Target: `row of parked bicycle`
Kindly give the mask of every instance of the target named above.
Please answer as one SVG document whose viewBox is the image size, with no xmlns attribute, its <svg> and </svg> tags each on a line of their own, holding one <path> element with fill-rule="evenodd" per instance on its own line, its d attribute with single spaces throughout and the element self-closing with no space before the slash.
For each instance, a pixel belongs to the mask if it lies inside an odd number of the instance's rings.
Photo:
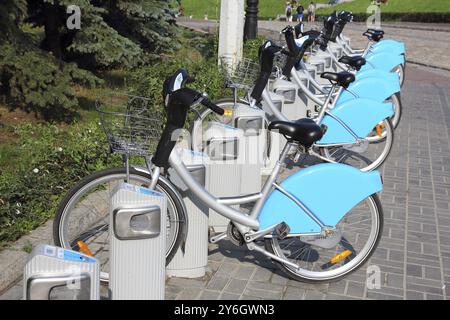
<svg viewBox="0 0 450 320">
<path fill-rule="evenodd" d="M 364 50 L 352 49 L 349 38 L 343 35 L 344 27 L 353 20 L 351 12 L 332 13 L 325 21 L 322 30 L 303 30 L 303 25 L 289 26 L 282 30 L 285 40 L 284 44 L 267 41 L 261 46 L 259 62 L 227 56 L 221 58 L 221 66 L 227 78 L 227 86 L 234 90 L 234 98 L 211 102 L 206 95 L 185 86 L 194 81 L 183 68 L 165 81 L 163 91 L 166 119 L 162 133 L 160 119 L 155 119 L 145 105 L 145 98 L 130 97 L 121 112 L 109 110 L 99 103 L 98 109 L 112 150 L 124 154 L 125 166 L 99 171 L 81 180 L 67 195 L 61 203 L 54 221 L 54 236 L 57 246 L 80 251 L 85 244 L 101 263 L 103 281 L 108 281 L 109 196 L 116 185 L 125 180 L 161 193 L 167 197 L 166 261 L 167 265 L 187 238 L 188 215 L 182 193 L 188 190 L 195 196 L 197 204 L 203 204 L 229 220 L 227 231 L 210 235 L 210 242 L 217 242 L 227 237 L 235 244 L 263 254 L 274 261 L 287 275 L 296 280 L 316 282 L 336 280 L 355 270 L 367 261 L 376 248 L 382 234 L 383 212 L 377 193 L 382 192 L 383 180 L 377 169 L 386 161 L 394 142 L 394 131 L 400 122 L 402 110 L 400 91 L 405 76 L 405 47 L 403 43 L 385 39 L 383 30 L 368 29 L 363 35 L 370 41 Z M 253 150 L 262 160 L 259 178 L 266 176 L 264 183 L 253 193 L 242 192 L 225 197 L 214 193 L 187 168 L 184 158 L 187 151 L 193 157 L 204 156 L 216 161 L 237 160 L 236 150 L 227 149 L 253 136 L 259 136 Z M 280 176 L 289 158 L 295 164 L 306 154 L 326 163 L 306 165 L 283 180 Z M 195 115 L 190 127 L 191 141 L 186 145 L 178 139 L 192 109 Z M 129 155 L 143 156 L 147 166 L 128 165 Z M 173 181 L 174 172 L 184 187 Z M 222 177 L 220 183 L 226 184 L 228 177 Z M 250 182 L 241 176 L 242 185 Z"/>
</svg>

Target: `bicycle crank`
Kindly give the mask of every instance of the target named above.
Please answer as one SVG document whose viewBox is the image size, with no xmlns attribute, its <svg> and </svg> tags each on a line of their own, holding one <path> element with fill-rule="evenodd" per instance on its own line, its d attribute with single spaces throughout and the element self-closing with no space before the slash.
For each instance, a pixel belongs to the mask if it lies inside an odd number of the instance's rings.
<svg viewBox="0 0 450 320">
<path fill-rule="evenodd" d="M 236 227 L 231 221 L 228 225 L 227 230 L 227 236 L 230 240 L 231 242 L 237 246 L 241 246 L 245 243 L 244 238 Z"/>
</svg>

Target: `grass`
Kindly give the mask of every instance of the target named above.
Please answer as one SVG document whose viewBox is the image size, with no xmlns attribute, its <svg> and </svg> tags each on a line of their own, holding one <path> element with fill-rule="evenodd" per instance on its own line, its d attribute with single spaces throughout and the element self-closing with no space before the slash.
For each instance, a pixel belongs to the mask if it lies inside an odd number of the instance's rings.
<svg viewBox="0 0 450 320">
<path fill-rule="evenodd" d="M 209 19 L 217 19 L 220 15 L 220 0 L 182 0 L 182 5 L 185 10 L 185 16 L 189 17 L 192 15 L 194 19 L 203 19 L 205 14 L 207 14 Z M 259 12 L 258 14 L 260 18 L 269 19 L 271 18 L 274 19 L 279 15 L 283 15 L 285 10 L 286 0 L 259 0 Z M 297 2 L 300 3 L 306 8 L 310 1 L 311 0 L 305 0 Z M 329 0 L 315 0 L 314 3 L 328 3 Z"/>
<path fill-rule="evenodd" d="M 381 6 L 381 13 L 386 12 L 387 13 L 391 12 L 396 13 L 410 13 L 417 12 L 421 13 L 434 12 L 450 12 L 450 0 L 389 0 L 387 4 Z M 371 0 L 354 0 L 356 1 L 345 3 L 339 4 L 331 8 L 327 8 L 319 10 L 318 11 L 319 14 L 324 13 L 328 13 L 334 10 L 346 10 L 351 11 L 355 13 L 366 13 L 368 7 L 371 3 Z"/>
<path fill-rule="evenodd" d="M 419 12 L 450 12 L 450 0 L 389 0 L 388 5 L 382 5 L 382 12 L 398 12 L 402 13 Z M 182 0 L 182 5 L 185 10 L 185 16 L 192 15 L 194 19 L 203 19 L 206 13 L 209 19 L 217 19 L 220 14 L 220 0 Z M 263 19 L 273 19 L 280 15 L 284 14 L 284 10 L 286 2 L 285 0 L 259 0 L 259 17 Z M 355 13 L 365 13 L 371 2 L 370 0 L 356 0 L 352 2 L 339 4 L 335 6 L 317 11 L 318 15 L 328 13 L 334 10 L 349 10 Z M 306 8 L 310 0 L 299 1 Z M 315 3 L 328 3 L 328 0 L 316 0 Z"/>
</svg>

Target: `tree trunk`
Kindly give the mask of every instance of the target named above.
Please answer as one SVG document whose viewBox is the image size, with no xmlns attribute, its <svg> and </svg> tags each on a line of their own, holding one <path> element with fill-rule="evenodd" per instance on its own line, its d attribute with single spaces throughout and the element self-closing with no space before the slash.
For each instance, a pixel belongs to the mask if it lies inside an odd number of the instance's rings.
<svg viewBox="0 0 450 320">
<path fill-rule="evenodd" d="M 45 2 L 43 10 L 45 20 L 44 24 L 45 30 L 45 34 L 44 45 L 45 49 L 51 52 L 58 59 L 62 58 L 61 38 L 60 31 L 60 11 L 57 5 L 53 5 Z"/>
</svg>

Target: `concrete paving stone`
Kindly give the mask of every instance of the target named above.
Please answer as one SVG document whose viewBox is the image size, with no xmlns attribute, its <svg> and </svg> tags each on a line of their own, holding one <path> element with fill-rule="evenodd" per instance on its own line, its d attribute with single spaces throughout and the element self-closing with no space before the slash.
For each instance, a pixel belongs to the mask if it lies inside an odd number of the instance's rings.
<svg viewBox="0 0 450 320">
<path fill-rule="evenodd" d="M 303 299 L 306 291 L 305 289 L 297 288 L 298 287 L 287 286 L 283 296 L 284 301 L 285 300 L 299 300 Z"/>
<path fill-rule="evenodd" d="M 395 250 L 389 250 L 388 259 L 392 261 L 403 262 L 404 260 L 405 253 L 403 251 Z"/>
<path fill-rule="evenodd" d="M 403 274 L 401 275 L 389 273 L 386 273 L 383 278 L 384 279 L 383 284 L 385 286 L 397 288 L 404 288 L 404 276 Z"/>
<path fill-rule="evenodd" d="M 0 294 L 11 286 L 11 284 L 18 280 L 18 276 L 20 277 L 22 274 L 24 265 L 27 258 L 28 254 L 22 251 L 4 250 L 0 252 Z"/>
<path fill-rule="evenodd" d="M 247 281 L 235 279 L 231 279 L 225 288 L 224 291 L 228 293 L 238 294 L 238 295 L 242 294 L 246 287 L 248 283 Z"/>
<path fill-rule="evenodd" d="M 239 300 L 241 296 L 242 295 L 235 294 L 224 292 L 220 295 L 220 300 Z"/>
<path fill-rule="evenodd" d="M 360 300 L 360 299 L 352 297 L 351 297 L 344 295 L 340 295 L 332 293 L 327 293 L 325 296 L 325 300 Z"/>
<path fill-rule="evenodd" d="M 195 300 L 199 298 L 203 291 L 202 289 L 196 288 L 186 288 L 177 296 L 176 300 Z"/>
<path fill-rule="evenodd" d="M 211 290 L 222 291 L 226 286 L 230 280 L 231 279 L 227 277 L 213 276 L 206 287 L 206 288 Z"/>
<path fill-rule="evenodd" d="M 429 267 L 425 266 L 424 269 L 425 273 L 424 276 L 426 279 L 441 280 L 442 278 L 441 274 L 441 270 L 438 268 Z"/>
<path fill-rule="evenodd" d="M 364 284 L 351 281 L 348 281 L 347 289 L 346 294 L 350 296 L 361 298 L 365 297 L 364 296 L 365 291 L 366 287 L 365 282 Z"/>
<path fill-rule="evenodd" d="M 322 292 L 313 290 L 312 290 L 308 290 L 305 292 L 305 296 L 304 299 L 307 300 L 323 300 L 325 297 L 327 295 Z"/>
<path fill-rule="evenodd" d="M 247 296 L 252 297 L 267 299 L 280 300 L 282 297 L 282 292 L 278 292 L 272 291 L 263 290 L 255 289 L 247 287 L 244 292 L 243 297 Z"/>
<path fill-rule="evenodd" d="M 407 281 L 406 288 L 408 290 L 412 290 L 420 292 L 435 294 L 443 294 L 444 291 L 441 286 L 441 288 L 432 287 L 428 286 L 419 285 L 412 283 L 408 283 Z"/>
<path fill-rule="evenodd" d="M 421 285 L 433 287 L 441 289 L 445 281 L 445 278 L 444 280 L 440 280 L 430 279 L 420 278 L 408 276 L 406 276 L 406 283 L 416 284 Z"/>
<path fill-rule="evenodd" d="M 408 257 L 407 260 L 408 263 L 420 265 L 427 266 L 436 267 L 440 267 L 440 263 L 439 261 L 431 260 L 421 259 L 410 257 Z"/>
<path fill-rule="evenodd" d="M 192 279 L 186 278 L 176 278 L 174 277 L 169 279 L 167 283 L 173 286 L 182 287 L 183 287 L 204 288 L 205 286 L 206 281 L 201 280 L 196 278 Z"/>
<path fill-rule="evenodd" d="M 328 288 L 328 292 L 336 294 L 345 294 L 348 280 L 339 280 L 341 281 L 334 282 L 329 284 Z"/>
<path fill-rule="evenodd" d="M 251 289 L 255 289 L 269 291 L 278 292 L 282 292 L 284 287 L 285 286 L 274 284 L 269 282 L 253 281 L 249 281 L 247 284 L 247 288 Z"/>
<path fill-rule="evenodd" d="M 425 296 L 425 294 L 421 292 L 411 291 L 407 290 L 409 291 L 406 291 L 406 299 L 409 300 L 424 300 Z"/>
<path fill-rule="evenodd" d="M 23 281 L 22 281 L 15 285 L 2 295 L 0 295 L 0 300 L 18 300 L 23 299 Z"/>
<path fill-rule="evenodd" d="M 255 272 L 256 268 L 252 266 L 239 266 L 239 268 L 237 269 L 233 275 L 233 278 L 244 280 L 249 280 L 253 274 Z"/>
<path fill-rule="evenodd" d="M 408 276 L 423 277 L 423 268 L 421 265 L 407 264 L 406 268 L 406 272 Z"/>
<path fill-rule="evenodd" d="M 367 292 L 367 297 L 368 299 L 381 300 L 403 300 L 403 297 L 401 296 L 389 295 L 384 293 L 372 291 L 371 292 Z"/>
<path fill-rule="evenodd" d="M 285 286 L 289 280 L 288 276 L 286 275 L 281 271 L 278 270 L 274 272 L 270 280 L 270 282 L 274 284 L 281 285 Z"/>
<path fill-rule="evenodd" d="M 261 268 L 257 268 L 257 269 L 253 274 L 251 278 L 251 280 L 258 281 L 263 281 L 267 282 L 271 280 L 270 279 L 272 275 L 272 271 L 267 269 Z"/>
<path fill-rule="evenodd" d="M 443 300 L 444 298 L 444 296 L 442 295 L 438 295 L 426 293 L 425 296 L 426 298 L 424 299 L 429 300 Z"/>
<path fill-rule="evenodd" d="M 239 264 L 235 263 L 229 263 L 223 262 L 225 263 L 222 263 L 218 270 L 217 270 L 215 274 L 216 276 L 229 277 L 233 276 L 234 272 L 239 268 Z"/>
<path fill-rule="evenodd" d="M 218 300 L 221 294 L 220 291 L 208 290 L 203 290 L 200 295 L 199 298 L 199 300 Z"/>
<path fill-rule="evenodd" d="M 241 296 L 240 300 L 264 300 L 264 298 L 260 297 L 246 295 L 242 295 L 244 296 Z"/>
</svg>

